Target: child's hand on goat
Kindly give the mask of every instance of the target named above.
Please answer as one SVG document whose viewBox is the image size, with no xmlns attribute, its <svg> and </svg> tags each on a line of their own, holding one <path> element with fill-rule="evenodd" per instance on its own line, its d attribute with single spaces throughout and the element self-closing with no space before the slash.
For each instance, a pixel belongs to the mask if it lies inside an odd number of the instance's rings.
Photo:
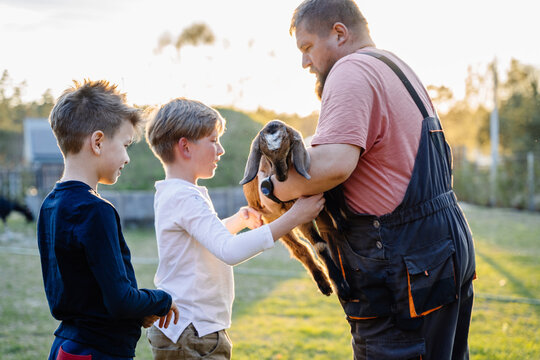
<svg viewBox="0 0 540 360">
<path fill-rule="evenodd" d="M 244 227 L 246 227 L 250 229 L 254 229 L 259 227 L 262 226 L 263 222 L 262 223 L 261 213 L 254 209 L 248 206 L 243 206 L 245 207 L 240 208 L 237 214 L 242 220 L 244 224 Z"/>
<path fill-rule="evenodd" d="M 242 230 L 246 228 L 253 229 L 260 227 L 262 225 L 262 221 L 261 214 L 256 210 L 248 206 L 244 206 L 238 210 L 238 212 L 231 216 L 222 220 L 223 223 L 228 230 L 231 234 L 235 234 Z"/>
<path fill-rule="evenodd" d="M 307 223 L 311 221 L 318 216 L 324 207 L 325 201 L 324 194 L 320 193 L 312 196 L 298 198 L 288 212 L 293 212 L 297 218 L 299 224 Z"/>
</svg>

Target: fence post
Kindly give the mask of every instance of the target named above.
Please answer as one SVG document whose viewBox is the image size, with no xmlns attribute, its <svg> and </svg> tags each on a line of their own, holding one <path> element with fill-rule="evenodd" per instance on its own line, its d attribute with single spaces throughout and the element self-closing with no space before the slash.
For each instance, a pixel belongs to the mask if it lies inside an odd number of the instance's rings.
<svg viewBox="0 0 540 360">
<path fill-rule="evenodd" d="M 528 181 L 527 179 L 528 187 L 528 199 L 529 199 L 528 203 L 528 208 L 531 212 L 535 210 L 535 190 L 534 167 L 534 156 L 533 152 L 528 152 L 527 155 L 527 165 Z"/>
</svg>

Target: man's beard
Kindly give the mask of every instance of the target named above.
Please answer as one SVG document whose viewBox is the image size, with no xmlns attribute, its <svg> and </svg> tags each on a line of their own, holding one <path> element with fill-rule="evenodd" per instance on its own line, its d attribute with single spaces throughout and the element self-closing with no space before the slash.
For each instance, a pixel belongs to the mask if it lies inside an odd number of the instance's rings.
<svg viewBox="0 0 540 360">
<path fill-rule="evenodd" d="M 322 95 L 324 88 L 325 83 L 328 75 L 335 62 L 331 64 L 330 64 L 324 72 L 316 72 L 316 77 L 315 92 L 319 100 L 322 100 Z"/>
<path fill-rule="evenodd" d="M 324 88 L 324 86 L 326 79 L 327 76 L 324 74 L 317 74 L 315 88 L 315 92 L 319 100 L 322 100 L 322 95 Z"/>
</svg>

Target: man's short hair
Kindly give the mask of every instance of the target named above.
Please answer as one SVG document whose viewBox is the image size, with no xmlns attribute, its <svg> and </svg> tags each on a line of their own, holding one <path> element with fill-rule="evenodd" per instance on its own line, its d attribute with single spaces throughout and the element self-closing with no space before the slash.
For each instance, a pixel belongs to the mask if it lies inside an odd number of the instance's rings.
<svg viewBox="0 0 540 360">
<path fill-rule="evenodd" d="M 85 80 L 82 84 L 74 80 L 74 86 L 67 89 L 58 99 L 50 114 L 49 119 L 50 124 L 59 146 L 64 156 L 70 153 L 77 154 L 81 149 L 85 138 L 98 130 L 103 131 L 105 135 L 112 137 L 124 121 L 129 121 L 137 129 L 141 122 L 140 111 L 126 104 L 126 95 L 119 92 L 116 85 L 104 80 L 95 81 Z"/>
<path fill-rule="evenodd" d="M 297 7 L 293 14 L 289 31 L 291 35 L 295 32 L 300 23 L 310 33 L 316 34 L 319 36 L 326 36 L 332 28 L 335 23 L 340 22 L 344 24 L 347 28 L 354 32 L 367 28 L 367 22 L 358 7 L 355 1 L 351 0 L 305 0 Z"/>
<path fill-rule="evenodd" d="M 195 141 L 210 135 L 216 129 L 220 135 L 225 131 L 225 119 L 214 109 L 198 101 L 181 98 L 176 98 L 163 105 L 151 116 L 146 128 L 146 139 L 152 150 L 158 159 L 163 163 L 170 163 L 174 162 L 174 147 L 179 140 L 183 137 L 191 141 Z"/>
</svg>

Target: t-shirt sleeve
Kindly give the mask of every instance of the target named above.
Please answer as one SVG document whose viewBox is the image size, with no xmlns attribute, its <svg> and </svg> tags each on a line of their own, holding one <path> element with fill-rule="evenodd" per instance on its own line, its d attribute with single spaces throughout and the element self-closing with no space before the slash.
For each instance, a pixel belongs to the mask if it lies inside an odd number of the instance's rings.
<svg viewBox="0 0 540 360">
<path fill-rule="evenodd" d="M 365 68 L 361 63 L 349 61 L 341 61 L 334 65 L 326 80 L 321 105 L 321 111 L 316 132 L 312 140 L 311 145 L 332 144 L 349 144 L 358 146 L 365 150 L 372 146 L 376 138 L 376 126 L 370 123 L 373 112 L 377 110 L 377 99 L 372 78 L 369 75 L 369 68 Z"/>
<path fill-rule="evenodd" d="M 274 246 L 274 242 L 270 229 L 268 225 L 264 225 L 259 228 L 234 235 L 229 232 L 205 198 L 201 195 L 194 192 L 191 194 L 181 196 L 181 199 L 177 202 L 175 211 L 180 214 L 177 219 L 177 225 L 182 228 L 193 238 L 200 243 L 216 257 L 227 264 L 232 265 L 236 265 Z"/>
<path fill-rule="evenodd" d="M 172 300 L 170 295 L 161 290 L 138 289 L 130 280 L 127 273 L 120 245 L 116 213 L 109 204 L 103 203 L 90 207 L 85 215 L 85 220 L 77 235 L 84 245 L 88 263 L 101 291 L 105 306 L 112 316 L 122 318 L 140 318 L 150 315 L 162 316 L 167 313 L 171 305 Z"/>
</svg>

